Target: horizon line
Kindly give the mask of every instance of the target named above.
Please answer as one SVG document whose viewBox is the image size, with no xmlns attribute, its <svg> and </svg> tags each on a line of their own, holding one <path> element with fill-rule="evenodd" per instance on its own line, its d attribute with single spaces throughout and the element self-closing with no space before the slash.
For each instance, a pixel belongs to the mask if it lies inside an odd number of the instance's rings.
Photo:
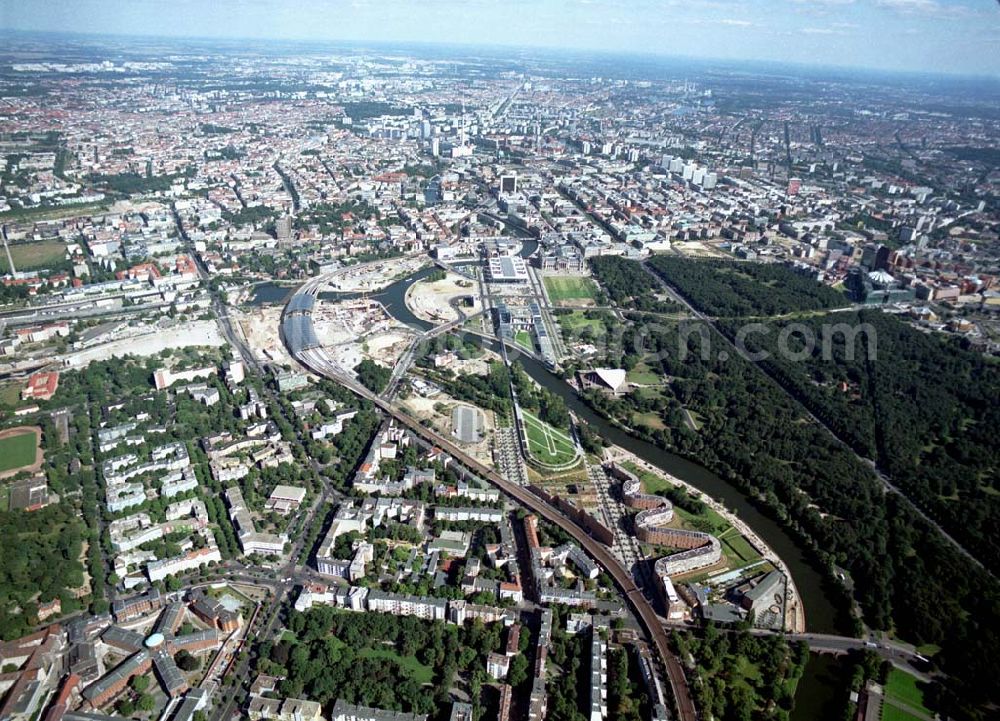
<svg viewBox="0 0 1000 721">
<path fill-rule="evenodd" d="M 414 46 L 433 48 L 512 50 L 557 53 L 580 53 L 708 64 L 737 65 L 744 63 L 766 66 L 840 72 L 851 72 L 912 77 L 988 81 L 1000 85 L 1000 74 L 977 74 L 960 71 L 888 68 L 865 65 L 841 65 L 761 58 L 728 58 L 662 53 L 629 49 L 588 48 L 567 46 L 490 43 L 473 43 L 454 41 L 349 39 L 345 38 L 304 38 L 257 36 L 168 35 L 150 33 L 118 32 L 98 32 L 64 29 L 30 29 L 0 26 L 0 34 L 66 36 L 99 39 L 155 40 L 169 42 L 209 42 L 238 43 L 250 41 L 283 44 L 296 44 L 326 46 L 348 45 L 362 46 L 371 45 L 372 49 Z"/>
</svg>

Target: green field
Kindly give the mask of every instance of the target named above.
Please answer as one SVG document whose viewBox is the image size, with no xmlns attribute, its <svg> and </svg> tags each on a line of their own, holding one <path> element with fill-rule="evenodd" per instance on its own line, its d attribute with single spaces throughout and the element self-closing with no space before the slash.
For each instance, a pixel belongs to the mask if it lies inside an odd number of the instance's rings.
<svg viewBox="0 0 1000 721">
<path fill-rule="evenodd" d="M 412 656 L 402 656 L 393 648 L 385 647 L 377 649 L 367 648 L 360 652 L 358 656 L 379 659 L 389 659 L 398 663 L 408 674 L 415 681 L 420 684 L 427 684 L 433 681 L 434 670 L 430 667 L 421 663 L 418 659 Z"/>
<path fill-rule="evenodd" d="M 706 504 L 703 508 L 701 513 L 693 514 L 675 505 L 675 520 L 671 525 L 679 523 L 680 527 L 711 533 L 719 537 L 729 534 L 733 534 L 733 543 L 737 545 L 733 550 L 741 556 L 745 553 L 757 556 L 742 537 L 738 535 L 732 525 L 716 511 Z M 629 461 L 621 464 L 640 479 L 644 492 L 652 494 L 663 494 L 668 490 L 676 487 L 670 481 L 659 476 L 644 470 Z M 742 540 L 746 547 L 739 545 Z"/>
<path fill-rule="evenodd" d="M 13 408 L 19 404 L 20 398 L 21 384 L 12 383 L 0 387 L 0 405 L 5 405 Z"/>
<path fill-rule="evenodd" d="M 727 533 L 724 537 L 720 538 L 724 551 L 727 555 L 739 560 L 744 564 L 748 564 L 756 561 L 761 558 L 760 554 L 753 548 L 745 538 L 732 529 L 732 533 Z"/>
<path fill-rule="evenodd" d="M 543 280 L 550 299 L 553 303 L 566 301 L 595 300 L 597 288 L 590 278 L 580 277 L 546 276 Z"/>
<path fill-rule="evenodd" d="M 661 384 L 663 379 L 661 374 L 651 369 L 645 362 L 641 362 L 629 370 L 626 377 L 628 382 L 640 385 L 657 385 Z"/>
<path fill-rule="evenodd" d="M 542 464 L 553 466 L 559 466 L 570 463 L 577 457 L 577 449 L 569 435 L 553 428 L 528 412 L 523 412 L 529 454 Z"/>
<path fill-rule="evenodd" d="M 65 260 L 66 246 L 62 240 L 46 240 L 27 243 L 10 243 L 9 248 L 15 265 L 18 271 L 23 271 L 43 269 Z M 0 252 L 0 272 L 5 273 L 10 272 L 6 252 Z"/>
<path fill-rule="evenodd" d="M 518 331 L 515 335 L 515 343 L 527 349 L 534 351 L 534 344 L 531 333 L 527 331 Z"/>
<path fill-rule="evenodd" d="M 107 205 L 101 202 L 94 202 L 90 203 L 73 203 L 60 206 L 38 206 L 27 208 L 19 208 L 0 213 L 0 221 L 27 221 L 52 220 L 83 216 L 98 215 L 105 213 L 108 209 Z"/>
<path fill-rule="evenodd" d="M 600 320 L 596 318 L 587 318 L 584 311 L 575 310 L 570 313 L 562 314 L 558 314 L 553 316 L 562 329 L 564 335 L 577 336 L 587 330 L 597 338 L 603 337 L 606 333 L 605 324 Z"/>
<path fill-rule="evenodd" d="M 659 430 L 667 428 L 659 414 L 655 412 L 650 412 L 646 413 L 633 415 L 633 422 L 637 424 L 646 426 L 655 430 Z"/>
<path fill-rule="evenodd" d="M 894 667 L 890 672 L 885 688 L 886 699 L 894 699 L 917 711 L 921 711 L 930 716 L 935 715 L 926 708 L 924 693 L 917 678 Z"/>
<path fill-rule="evenodd" d="M 891 705 L 887 702 L 883 705 L 881 717 L 882 721 L 921 721 L 920 718 L 903 710 Z"/>
<path fill-rule="evenodd" d="M 33 464 L 35 460 L 36 450 L 36 435 L 32 432 L 26 432 L 21 434 L 0 439 L 0 473 Z"/>
<path fill-rule="evenodd" d="M 221 599 L 227 595 L 231 596 L 237 601 L 244 605 L 253 606 L 254 602 L 244 594 L 228 585 L 217 588 L 210 587 L 206 590 L 206 594 L 216 599 Z"/>
<path fill-rule="evenodd" d="M 621 464 L 628 470 L 636 475 L 642 483 L 642 487 L 645 492 L 651 494 L 658 494 L 662 493 L 666 490 L 674 487 L 674 484 L 663 478 L 647 471 L 630 462 L 625 462 Z"/>
</svg>

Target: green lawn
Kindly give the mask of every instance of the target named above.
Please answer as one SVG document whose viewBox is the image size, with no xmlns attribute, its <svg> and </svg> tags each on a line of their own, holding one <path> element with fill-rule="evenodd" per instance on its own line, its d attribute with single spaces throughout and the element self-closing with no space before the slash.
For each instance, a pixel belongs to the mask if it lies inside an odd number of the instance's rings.
<svg viewBox="0 0 1000 721">
<path fill-rule="evenodd" d="M 553 303 L 566 301 L 595 300 L 597 287 L 590 278 L 582 277 L 545 276 L 543 280 L 550 299 Z"/>
<path fill-rule="evenodd" d="M 518 331 L 515 335 L 515 343 L 525 348 L 534 351 L 534 342 L 531 333 L 527 331 Z"/>
<path fill-rule="evenodd" d="M 732 531 L 733 527 L 716 511 L 705 505 L 701 514 L 693 514 L 674 505 L 675 517 L 674 522 L 685 528 L 711 533 L 718 536 Z M 623 466 L 640 478 L 644 492 L 652 494 L 661 494 L 675 486 L 671 482 L 659 476 L 644 470 L 632 463 L 626 461 Z"/>
<path fill-rule="evenodd" d="M 33 464 L 35 460 L 36 450 L 36 435 L 32 432 L 26 432 L 21 434 L 0 439 L 0 472 L 8 471 L 14 469 Z"/>
<path fill-rule="evenodd" d="M 925 707 L 924 694 L 917 678 L 894 667 L 890 672 L 885 688 L 886 697 L 896 699 L 918 711 L 923 711 L 930 716 L 934 715 Z"/>
<path fill-rule="evenodd" d="M 360 652 L 360 656 L 369 658 L 382 659 L 389 659 L 397 662 L 418 684 L 427 684 L 433 681 L 434 670 L 430 667 L 423 664 L 416 658 L 412 656 L 402 656 L 394 649 L 387 647 L 375 649 L 367 648 Z"/>
<path fill-rule="evenodd" d="M 21 388 L 23 384 L 12 383 L 0 387 L 0 405 L 5 405 L 13 408 L 19 404 Z"/>
<path fill-rule="evenodd" d="M 644 425 L 655 430 L 659 430 L 667 428 L 659 414 L 655 412 L 647 412 L 649 413 L 635 414 L 633 417 L 636 424 Z"/>
<path fill-rule="evenodd" d="M 232 597 L 241 604 L 253 606 L 255 602 L 242 593 L 231 586 L 227 585 L 216 588 L 208 587 L 206 594 L 216 599 L 220 599 L 228 595 Z"/>
<path fill-rule="evenodd" d="M 623 466 L 638 477 L 642 483 L 643 490 L 647 493 L 654 494 L 659 494 L 666 490 L 674 487 L 674 484 L 659 476 L 644 470 L 630 462 L 624 462 Z"/>
<path fill-rule="evenodd" d="M 891 705 L 888 701 L 883 704 L 881 717 L 882 721 L 921 721 L 920 718 L 903 710 Z"/>
<path fill-rule="evenodd" d="M 657 385 L 662 383 L 662 376 L 653 370 L 643 362 L 640 362 L 629 371 L 626 377 L 628 382 L 643 385 Z"/>
<path fill-rule="evenodd" d="M 90 215 L 99 215 L 107 211 L 108 206 L 101 202 L 92 202 L 90 203 L 72 203 L 60 206 L 38 206 L 27 208 L 20 208 L 0 213 L 0 221 L 14 220 L 19 221 L 28 221 L 51 220 Z"/>
<path fill-rule="evenodd" d="M 577 449 L 571 438 L 565 433 L 557 430 L 529 413 L 524 411 L 523 415 L 528 443 L 528 452 L 538 461 L 547 465 L 562 465 L 572 462 L 577 455 Z"/>
<path fill-rule="evenodd" d="M 603 337 L 606 333 L 605 324 L 600 320 L 596 318 L 591 319 L 586 317 L 586 311 L 581 311 L 575 310 L 570 313 L 552 315 L 560 326 L 564 333 L 574 336 L 580 335 L 585 330 L 589 330 L 596 338 Z"/>
<path fill-rule="evenodd" d="M 760 559 L 761 557 L 743 536 L 738 535 L 735 531 L 720 539 L 723 545 L 724 550 L 728 549 L 733 555 L 744 563 L 748 564 Z"/>
<path fill-rule="evenodd" d="M 65 259 L 66 245 L 62 240 L 46 240 L 26 243 L 13 243 L 9 245 L 10 252 L 17 270 L 24 271 L 46 268 Z M 6 252 L 0 252 L 0 273 L 10 272 Z"/>
</svg>

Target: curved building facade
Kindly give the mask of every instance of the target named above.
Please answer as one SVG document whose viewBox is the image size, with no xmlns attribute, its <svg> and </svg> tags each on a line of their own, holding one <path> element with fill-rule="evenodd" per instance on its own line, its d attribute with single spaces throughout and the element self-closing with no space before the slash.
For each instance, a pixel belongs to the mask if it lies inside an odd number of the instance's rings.
<svg viewBox="0 0 1000 721">
<path fill-rule="evenodd" d="M 604 467 L 609 476 L 621 482 L 623 500 L 628 507 L 642 509 L 634 518 L 635 536 L 642 542 L 682 549 L 660 558 L 654 564 L 655 573 L 662 579 L 670 576 L 695 570 L 715 564 L 722 558 L 721 545 L 717 538 L 708 533 L 666 527 L 675 517 L 672 502 L 663 497 L 642 492 L 641 481 L 637 476 L 618 464 L 610 463 Z"/>
</svg>

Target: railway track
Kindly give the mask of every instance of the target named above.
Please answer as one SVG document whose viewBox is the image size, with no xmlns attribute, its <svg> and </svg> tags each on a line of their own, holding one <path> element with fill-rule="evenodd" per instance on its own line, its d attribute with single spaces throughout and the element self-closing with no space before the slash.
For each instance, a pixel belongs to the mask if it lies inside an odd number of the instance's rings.
<svg viewBox="0 0 1000 721">
<path fill-rule="evenodd" d="M 316 348 L 295 358 L 312 372 L 335 381 L 372 403 L 414 433 L 441 449 L 467 468 L 494 485 L 508 496 L 546 520 L 560 527 L 578 542 L 611 577 L 634 611 L 648 638 L 656 649 L 664 668 L 672 690 L 677 718 L 681 721 L 697 721 L 697 715 L 684 672 L 679 662 L 670 650 L 667 633 L 651 604 L 638 587 L 630 574 L 609 550 L 561 512 L 525 488 L 511 482 L 467 454 L 448 439 L 425 427 L 345 374 L 334 363 L 327 363 Z"/>
</svg>

